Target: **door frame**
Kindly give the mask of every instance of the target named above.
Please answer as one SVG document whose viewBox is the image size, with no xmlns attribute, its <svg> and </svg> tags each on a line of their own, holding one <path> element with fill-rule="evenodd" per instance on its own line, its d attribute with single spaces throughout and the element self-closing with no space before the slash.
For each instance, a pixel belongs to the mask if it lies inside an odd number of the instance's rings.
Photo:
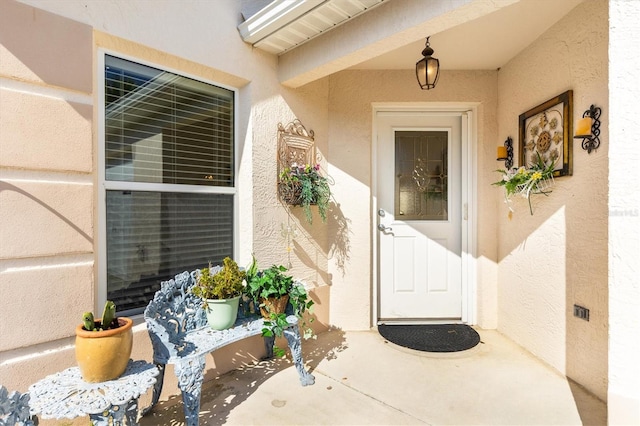
<svg viewBox="0 0 640 426">
<path fill-rule="evenodd" d="M 377 116 L 378 112 L 437 113 L 447 112 L 464 114 L 469 118 L 462 121 L 462 145 L 461 153 L 462 157 L 461 172 L 462 207 L 463 213 L 461 238 L 462 298 L 462 314 L 460 322 L 471 325 L 475 325 L 477 321 L 477 264 L 476 260 L 477 236 L 477 110 L 480 103 L 474 102 L 465 103 L 433 102 L 397 102 L 393 103 L 372 103 L 371 176 L 371 203 L 372 279 L 372 315 L 371 322 L 374 326 L 378 324 L 379 316 L 379 250 L 377 238 L 378 231 L 376 213 L 378 209 L 377 202 Z"/>
</svg>

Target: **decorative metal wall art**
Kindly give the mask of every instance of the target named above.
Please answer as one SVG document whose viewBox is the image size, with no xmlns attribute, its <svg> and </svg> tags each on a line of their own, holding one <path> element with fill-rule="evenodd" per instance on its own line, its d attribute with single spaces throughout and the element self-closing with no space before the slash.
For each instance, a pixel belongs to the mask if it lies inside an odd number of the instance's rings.
<svg viewBox="0 0 640 426">
<path fill-rule="evenodd" d="M 290 205 L 302 205 L 300 186 L 285 179 L 292 171 L 295 172 L 299 166 L 310 165 L 316 165 L 314 138 L 314 134 L 313 130 L 307 130 L 297 118 L 285 126 L 278 122 L 278 193 L 282 201 Z"/>
<path fill-rule="evenodd" d="M 520 165 L 528 168 L 537 163 L 539 154 L 545 165 L 554 164 L 554 177 L 572 175 L 572 90 L 569 90 L 535 107 L 519 116 L 519 155 Z"/>
<path fill-rule="evenodd" d="M 299 165 L 310 164 L 314 164 L 320 161 L 316 156 L 314 141 L 314 134 L 313 130 L 307 130 L 297 118 L 285 126 L 281 123 L 278 123 L 278 175 L 286 168 L 290 168 L 294 164 Z"/>
</svg>

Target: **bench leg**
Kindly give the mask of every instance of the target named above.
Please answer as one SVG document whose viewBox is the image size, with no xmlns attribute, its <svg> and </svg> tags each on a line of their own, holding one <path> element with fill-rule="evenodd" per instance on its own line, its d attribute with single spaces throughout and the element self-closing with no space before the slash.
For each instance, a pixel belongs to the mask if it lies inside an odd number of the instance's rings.
<svg viewBox="0 0 640 426">
<path fill-rule="evenodd" d="M 266 356 L 262 359 L 269 360 L 267 359 L 272 359 L 274 355 L 275 336 L 267 337 L 268 336 L 263 336 L 266 353 Z"/>
<path fill-rule="evenodd" d="M 204 377 L 205 361 L 205 356 L 194 357 L 187 361 L 179 362 L 175 364 L 175 372 L 178 379 L 178 385 L 182 392 L 183 402 L 185 417 L 185 422 L 187 426 L 197 426 L 199 423 L 200 400 L 202 385 Z"/>
<path fill-rule="evenodd" d="M 142 416 L 144 416 L 152 410 L 154 406 L 158 403 L 161 393 L 163 385 L 165 370 L 166 365 L 164 364 L 156 363 L 156 367 L 159 369 L 159 373 L 156 379 L 156 382 L 153 389 L 153 394 L 151 404 L 147 407 L 142 410 Z"/>
<path fill-rule="evenodd" d="M 297 322 L 296 324 L 285 329 L 283 333 L 286 339 L 292 355 L 296 369 L 298 372 L 302 386 L 313 385 L 315 382 L 315 377 L 305 369 L 302 354 L 301 337 Z"/>
<path fill-rule="evenodd" d="M 127 421 L 128 425 L 133 426 L 138 426 L 138 399 L 133 399 L 127 404 L 125 414 Z"/>
</svg>

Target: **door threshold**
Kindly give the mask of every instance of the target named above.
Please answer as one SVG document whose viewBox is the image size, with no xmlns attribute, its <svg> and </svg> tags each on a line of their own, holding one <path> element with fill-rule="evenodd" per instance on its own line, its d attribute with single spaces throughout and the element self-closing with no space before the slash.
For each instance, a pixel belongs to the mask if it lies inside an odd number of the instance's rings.
<svg viewBox="0 0 640 426">
<path fill-rule="evenodd" d="M 377 325 L 426 325 L 449 324 L 466 324 L 459 318 L 444 319 L 438 318 L 440 319 L 380 319 L 377 321 Z"/>
</svg>

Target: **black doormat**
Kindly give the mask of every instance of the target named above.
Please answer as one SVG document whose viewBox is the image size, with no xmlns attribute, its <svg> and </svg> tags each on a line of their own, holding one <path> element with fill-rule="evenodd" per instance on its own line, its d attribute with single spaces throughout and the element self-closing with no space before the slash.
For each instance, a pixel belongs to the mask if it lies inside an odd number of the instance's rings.
<svg viewBox="0 0 640 426">
<path fill-rule="evenodd" d="M 480 336 L 474 329 L 467 325 L 463 324 L 439 324 L 435 325 L 378 325 L 378 332 L 387 340 L 397 345 L 416 350 L 428 352 L 454 352 L 463 351 L 475 347 L 480 341 Z"/>
</svg>

